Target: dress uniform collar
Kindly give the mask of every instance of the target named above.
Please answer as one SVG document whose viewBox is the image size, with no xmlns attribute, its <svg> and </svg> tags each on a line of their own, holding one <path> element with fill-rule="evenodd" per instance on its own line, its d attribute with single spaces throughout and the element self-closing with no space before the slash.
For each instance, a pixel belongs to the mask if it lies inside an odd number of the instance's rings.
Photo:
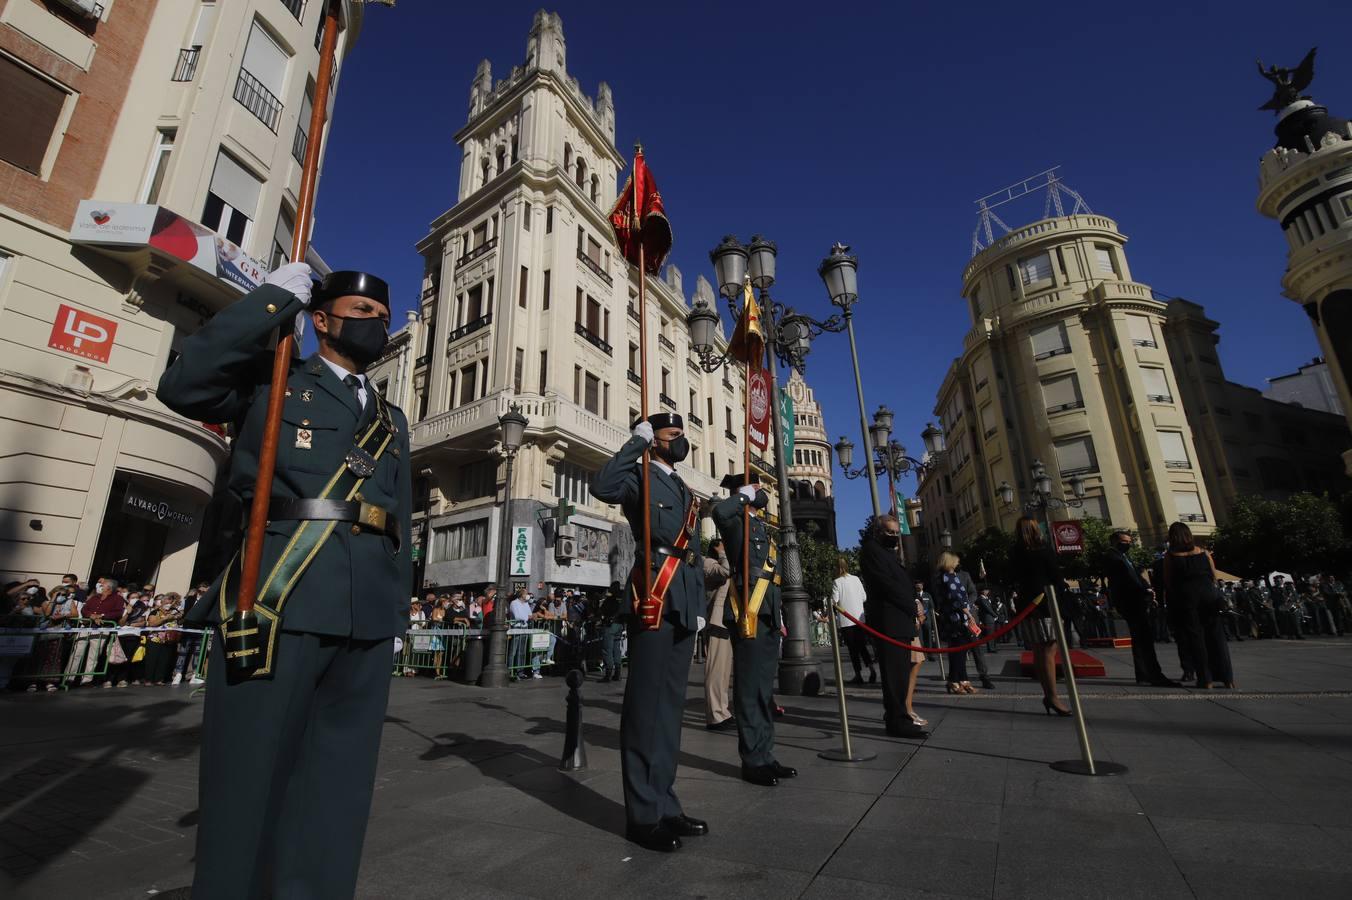
<svg viewBox="0 0 1352 900">
<path fill-rule="evenodd" d="M 354 417 L 360 418 L 362 411 L 358 406 L 352 391 L 341 381 L 320 356 L 316 353 L 307 359 L 304 369 L 315 378 L 317 384 L 341 403 L 353 413 Z"/>
</svg>

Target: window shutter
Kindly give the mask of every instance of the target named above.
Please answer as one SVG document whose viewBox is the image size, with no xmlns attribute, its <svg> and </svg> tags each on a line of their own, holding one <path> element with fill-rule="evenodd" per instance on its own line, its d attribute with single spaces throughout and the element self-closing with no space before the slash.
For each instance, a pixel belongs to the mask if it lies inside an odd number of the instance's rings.
<svg viewBox="0 0 1352 900">
<path fill-rule="evenodd" d="M 1127 320 L 1129 336 L 1134 345 L 1153 347 L 1157 346 L 1152 325 L 1149 319 L 1145 316 L 1132 314 L 1127 314 Z"/>
<path fill-rule="evenodd" d="M 288 261 L 292 249 L 293 237 L 293 227 L 289 211 L 283 206 L 280 211 L 274 230 L 274 239 L 278 246 L 282 248 L 283 257 Z"/>
<path fill-rule="evenodd" d="M 217 7 L 214 3 L 205 3 L 201 5 L 197 21 L 189 47 L 198 47 L 205 46 L 213 31 L 216 19 Z"/>
<path fill-rule="evenodd" d="M 261 190 L 261 182 L 224 152 L 219 152 L 211 183 L 210 190 L 230 206 L 251 219 L 255 219 Z"/>
<path fill-rule="evenodd" d="M 1060 474 L 1066 475 L 1078 472 L 1082 473 L 1096 470 L 1097 466 L 1094 457 L 1092 438 L 1087 435 L 1056 442 L 1054 447 Z"/>
<path fill-rule="evenodd" d="M 284 88 L 288 58 L 287 54 L 259 24 L 254 22 L 244 56 L 243 67 L 280 101 Z"/>
<path fill-rule="evenodd" d="M 993 404 L 989 404 L 981 408 L 981 414 L 980 414 L 983 433 L 988 435 L 996 429 L 996 421 Z"/>
<path fill-rule="evenodd" d="M 1148 398 L 1172 399 L 1167 378 L 1163 369 L 1148 367 L 1141 370 Z"/>
<path fill-rule="evenodd" d="M 67 95 L 61 88 L 0 55 L 0 97 L 5 98 L 5 128 L 0 129 L 0 157 L 18 167 L 35 174 L 39 174 Z"/>
<path fill-rule="evenodd" d="M 1112 277 L 1116 275 L 1112 259 L 1111 250 L 1107 247 L 1095 245 L 1095 253 L 1097 268 L 1101 274 Z"/>
<path fill-rule="evenodd" d="M 1196 491 L 1173 491 L 1173 497 L 1177 511 L 1181 519 L 1185 519 L 1193 521 L 1205 521 L 1199 495 Z"/>
<path fill-rule="evenodd" d="M 1028 285 L 1037 281 L 1048 280 L 1052 279 L 1052 267 L 1049 255 L 1044 252 L 1032 257 L 1019 260 L 1019 267 L 1024 285 Z"/>
<path fill-rule="evenodd" d="M 1077 377 L 1073 374 L 1069 374 L 1042 382 L 1042 389 L 1045 406 L 1050 412 L 1062 408 L 1071 408 L 1067 405 L 1078 405 L 1080 400 L 1078 389 Z"/>
<path fill-rule="evenodd" d="M 1158 433 L 1166 466 L 1176 468 L 1189 468 L 1190 464 L 1185 442 L 1181 432 L 1162 431 Z"/>
<path fill-rule="evenodd" d="M 989 382 L 991 368 L 988 360 L 983 358 L 976 361 L 972 369 L 975 386 L 978 390 Z"/>
<path fill-rule="evenodd" d="M 1075 518 L 1095 518 L 1105 521 L 1109 521 L 1106 499 L 1101 495 L 1083 497 L 1081 508 L 1072 511 Z"/>
<path fill-rule="evenodd" d="M 1068 343 L 1063 323 L 1057 322 L 1032 328 L 1031 335 L 1034 357 L 1041 358 L 1068 352 Z"/>
</svg>

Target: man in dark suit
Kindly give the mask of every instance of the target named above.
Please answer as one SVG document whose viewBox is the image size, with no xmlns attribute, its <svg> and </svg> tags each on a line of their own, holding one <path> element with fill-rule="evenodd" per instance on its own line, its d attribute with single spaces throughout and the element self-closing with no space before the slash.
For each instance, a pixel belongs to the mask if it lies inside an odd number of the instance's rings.
<svg viewBox="0 0 1352 900">
<path fill-rule="evenodd" d="M 261 626 L 257 668 L 249 675 L 227 665 L 221 632 L 235 613 L 239 556 L 194 605 L 189 626 L 217 625 L 209 666 L 201 751 L 195 898 L 274 896 L 352 897 L 368 816 L 389 685 L 393 637 L 406 629 L 412 574 L 410 542 L 411 485 L 408 426 L 402 411 L 387 405 L 363 374 L 387 344 L 389 305 L 386 283 L 362 272 L 334 272 L 313 290 L 308 265 L 284 264 L 260 287 L 221 312 L 183 343 L 181 356 L 162 376 L 157 395 L 169 408 L 196 421 L 233 423 L 235 433 L 227 483 L 248 510 L 254 491 L 268 403 L 273 336 L 306 307 L 318 339 L 318 354 L 293 362 L 288 376 L 255 613 Z"/>
<path fill-rule="evenodd" d="M 683 419 L 677 414 L 659 413 L 635 424 L 632 436 L 593 478 L 592 495 L 603 502 L 620 504 L 638 545 L 629 597 L 638 599 L 630 616 L 628 649 L 629 671 L 621 717 L 621 752 L 628 839 L 648 849 L 669 852 L 681 848 L 681 837 L 708 834 L 708 824 L 685 815 L 674 789 L 685 695 L 699 617 L 704 609 L 704 580 L 698 540 L 694 532 L 697 519 L 696 499 L 673 468 L 689 454 L 689 440 L 683 436 Z M 650 449 L 648 504 L 651 522 L 651 571 L 643 572 L 642 456 Z M 648 581 L 657 587 L 646 597 Z"/>
<path fill-rule="evenodd" d="M 859 552 L 861 575 L 866 594 L 865 618 L 869 626 L 894 639 L 911 644 L 917 643 L 917 619 L 919 612 L 911 578 L 896 552 L 901 537 L 898 518 L 886 515 L 875 520 L 866 539 L 862 541 Z M 911 662 L 911 651 L 879 639 L 876 646 L 882 681 L 885 729 L 889 735 L 901 737 L 924 737 L 928 735 L 907 713 L 907 698 L 914 690 L 918 662 Z"/>
<path fill-rule="evenodd" d="M 730 563 L 731 575 L 721 624 L 730 632 L 733 652 L 734 707 L 743 780 L 762 786 L 776 786 L 781 778 L 796 777 L 796 769 L 781 765 L 774 757 L 774 706 L 773 690 L 779 654 L 782 615 L 776 546 L 770 539 L 762 516 L 770 501 L 766 490 L 759 488 L 755 474 L 730 474 L 723 479 L 722 486 L 733 493 L 714 506 L 713 516 Z M 744 552 L 749 532 L 749 598 L 744 595 L 747 567 Z M 743 511 L 749 507 L 755 511 L 744 517 Z"/>
<path fill-rule="evenodd" d="M 1179 686 L 1164 675 L 1157 659 L 1150 621 L 1150 610 L 1155 604 L 1154 593 L 1127 555 L 1135 539 L 1128 531 L 1116 531 L 1110 538 L 1110 550 L 1105 563 L 1111 602 L 1126 622 L 1130 631 L 1135 677 L 1138 684 L 1149 684 L 1157 686 Z"/>
</svg>

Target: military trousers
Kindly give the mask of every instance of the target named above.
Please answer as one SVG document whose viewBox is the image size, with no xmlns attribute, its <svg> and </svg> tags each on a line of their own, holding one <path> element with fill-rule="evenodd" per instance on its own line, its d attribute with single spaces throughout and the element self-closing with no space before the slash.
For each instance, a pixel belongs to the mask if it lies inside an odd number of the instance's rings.
<svg viewBox="0 0 1352 900">
<path fill-rule="evenodd" d="M 282 631 L 278 636 L 273 678 L 227 684 L 221 640 L 213 640 L 203 719 L 194 900 L 256 898 L 341 898 L 353 896 L 371 802 L 376 764 L 391 678 L 392 639 L 369 641 Z"/>
<path fill-rule="evenodd" d="M 633 825 L 652 825 L 661 819 L 682 814 L 682 808 L 674 789 L 686 692 L 696 633 L 664 618 L 658 630 L 650 631 L 638 626 L 630 626 L 628 649 L 629 671 L 622 710 L 620 744 L 624 795 L 627 821 Z"/>
<path fill-rule="evenodd" d="M 738 729 L 738 748 L 742 763 L 745 767 L 759 767 L 775 762 L 774 749 L 773 691 L 779 655 L 780 633 L 763 617 L 758 624 L 756 638 L 741 637 L 736 626 L 732 628 L 734 714 Z"/>
</svg>

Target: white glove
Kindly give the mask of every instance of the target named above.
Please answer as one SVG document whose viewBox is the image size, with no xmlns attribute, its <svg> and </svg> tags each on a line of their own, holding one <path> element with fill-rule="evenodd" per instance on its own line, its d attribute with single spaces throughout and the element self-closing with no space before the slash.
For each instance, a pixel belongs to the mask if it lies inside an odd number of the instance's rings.
<svg viewBox="0 0 1352 900">
<path fill-rule="evenodd" d="M 654 439 L 654 430 L 652 424 L 646 421 L 641 421 L 634 427 L 632 432 L 633 436 L 642 438 L 647 443 L 651 444 Z"/>
<path fill-rule="evenodd" d="M 756 498 L 758 488 L 753 485 L 744 485 L 739 488 L 738 493 L 744 497 L 750 502 L 753 502 Z"/>
<path fill-rule="evenodd" d="M 310 266 L 303 262 L 284 264 L 268 274 L 263 283 L 277 286 L 291 293 L 308 306 L 311 297 L 312 283 L 312 270 Z"/>
</svg>

